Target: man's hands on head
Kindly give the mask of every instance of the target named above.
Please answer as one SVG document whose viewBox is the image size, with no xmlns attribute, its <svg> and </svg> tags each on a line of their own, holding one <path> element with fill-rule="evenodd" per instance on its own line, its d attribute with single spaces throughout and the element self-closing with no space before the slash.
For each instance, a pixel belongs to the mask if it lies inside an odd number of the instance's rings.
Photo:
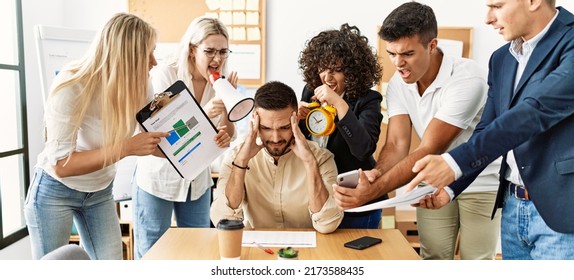
<svg viewBox="0 0 574 280">
<path fill-rule="evenodd" d="M 244 142 L 239 150 L 238 154 L 237 154 L 235 159 L 235 163 L 242 166 L 247 166 L 247 162 L 257 154 L 263 147 L 263 143 L 257 143 L 257 139 L 259 126 L 259 116 L 255 110 L 252 117 L 247 135 Z"/>
<path fill-rule="evenodd" d="M 252 114 L 252 118 L 247 135 L 237 154 L 233 160 L 231 165 L 245 167 L 243 168 L 232 168 L 229 178 L 225 187 L 225 195 L 228 201 L 228 206 L 233 209 L 237 209 L 240 206 L 245 194 L 244 182 L 249 160 L 255 156 L 263 147 L 263 145 L 257 143 L 257 138 L 259 126 L 259 117 L 256 111 Z"/>
<path fill-rule="evenodd" d="M 329 196 L 329 193 L 324 185 L 322 176 L 315 156 L 311 150 L 307 141 L 300 130 L 297 124 L 298 122 L 297 112 L 292 112 L 290 119 L 292 132 L 293 136 L 290 144 L 290 148 L 297 157 L 300 158 L 305 166 L 307 174 L 308 193 L 309 201 L 309 210 L 313 213 L 320 212 Z"/>
<path fill-rule="evenodd" d="M 293 139 L 290 144 L 290 148 L 294 153 L 298 157 L 306 163 L 310 163 L 316 161 L 314 156 L 311 151 L 306 139 L 300 130 L 298 126 L 298 117 L 296 112 L 293 112 L 290 118 L 291 123 L 291 127 L 293 135 Z"/>
</svg>

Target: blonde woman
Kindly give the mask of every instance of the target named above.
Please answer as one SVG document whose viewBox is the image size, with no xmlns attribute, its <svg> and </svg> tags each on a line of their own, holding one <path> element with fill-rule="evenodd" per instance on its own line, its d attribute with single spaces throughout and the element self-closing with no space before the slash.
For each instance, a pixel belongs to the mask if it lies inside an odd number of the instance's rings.
<svg viewBox="0 0 574 280">
<path fill-rule="evenodd" d="M 175 214 L 176 222 L 178 227 L 210 227 L 209 215 L 211 199 L 211 186 L 213 186 L 210 169 L 206 169 L 192 181 L 182 179 L 166 159 L 150 156 L 138 158 L 136 173 L 137 185 L 133 192 L 135 239 L 135 258 L 140 259 L 171 225 L 172 221 L 172 215 Z M 228 147 L 234 132 L 234 125 L 228 121 L 227 112 L 221 99 L 215 96 L 215 92 L 209 82 L 209 76 L 211 72 L 216 71 L 226 73 L 227 56 L 231 53 L 228 46 L 228 33 L 226 28 L 219 20 L 200 16 L 191 22 L 181 40 L 178 49 L 164 64 L 159 66 L 151 72 L 154 91 L 160 92 L 166 89 L 177 80 L 184 81 L 213 123 L 218 125 L 219 131 L 215 140 L 220 147 Z M 237 76 L 233 71 L 228 78 L 232 85 L 237 85 Z"/>
<path fill-rule="evenodd" d="M 157 143 L 168 134 L 163 132 L 134 134 L 136 126 L 135 114 L 147 102 L 149 70 L 157 64 L 153 53 L 156 42 L 156 32 L 151 26 L 136 16 L 128 14 L 117 14 L 110 19 L 99 33 L 83 59 L 65 66 L 55 78 L 45 109 L 46 142 L 44 150 L 40 153 L 25 205 L 25 216 L 31 239 L 33 259 L 38 259 L 55 249 L 68 243 L 72 222 L 77 226 L 82 245 L 92 259 L 122 259 L 121 233 L 112 195 L 112 184 L 116 171 L 114 163 L 126 156 L 137 155 L 147 155 L 157 152 Z"/>
</svg>

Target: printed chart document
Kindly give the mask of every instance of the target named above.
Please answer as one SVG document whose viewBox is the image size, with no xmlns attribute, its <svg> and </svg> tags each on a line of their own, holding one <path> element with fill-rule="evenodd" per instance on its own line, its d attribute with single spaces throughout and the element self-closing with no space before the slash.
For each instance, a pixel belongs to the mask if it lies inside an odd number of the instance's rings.
<svg viewBox="0 0 574 280">
<path fill-rule="evenodd" d="M 242 246 L 249 247 L 253 247 L 257 246 L 256 243 L 262 246 L 269 247 L 288 247 L 311 248 L 316 247 L 316 231 L 264 231 L 246 230 L 243 231 Z"/>
<path fill-rule="evenodd" d="M 345 210 L 345 212 L 361 212 L 379 209 L 413 204 L 418 202 L 427 195 L 432 193 L 436 191 L 435 187 L 428 185 L 422 187 L 418 187 L 411 191 L 386 200 L 380 201 L 370 204 L 350 209 Z"/>
<path fill-rule="evenodd" d="M 217 133 L 216 127 L 214 126 L 186 86 L 182 81 L 177 81 L 164 92 L 155 95 L 153 100 L 137 113 L 136 118 L 145 131 L 157 132 L 158 131 L 171 133 L 168 137 L 162 138 L 158 145 L 160 149 L 172 165 L 182 177 L 188 180 L 193 180 L 203 171 L 220 155 L 228 148 L 219 148 L 214 140 Z"/>
</svg>

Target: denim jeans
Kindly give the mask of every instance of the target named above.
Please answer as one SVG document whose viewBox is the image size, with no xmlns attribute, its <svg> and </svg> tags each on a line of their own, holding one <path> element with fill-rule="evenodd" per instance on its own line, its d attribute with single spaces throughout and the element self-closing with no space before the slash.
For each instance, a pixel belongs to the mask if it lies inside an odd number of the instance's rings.
<svg viewBox="0 0 574 280">
<path fill-rule="evenodd" d="M 148 193 L 140 188 L 136 186 L 133 193 L 133 200 L 135 251 L 134 255 L 136 259 L 140 259 L 170 227 L 172 222 L 172 214 L 175 214 L 176 223 L 178 227 L 186 227 L 199 228 L 201 227 L 210 228 L 210 217 L 211 189 L 209 189 L 200 197 L 196 200 L 190 201 L 190 190 L 185 202 L 178 202 L 168 201 Z"/>
<path fill-rule="evenodd" d="M 379 210 L 375 210 L 362 213 L 349 213 L 345 213 L 342 221 L 338 228 L 356 228 L 371 229 L 375 229 L 380 228 L 380 224 L 382 217 L 382 212 L 379 208 Z"/>
<path fill-rule="evenodd" d="M 549 228 L 539 214 L 532 201 L 525 201 L 516 199 L 508 190 L 505 200 L 502 212 L 501 233 L 502 258 L 506 260 L 574 260 L 574 234 L 568 234 L 556 232 Z M 568 208 L 563 211 L 570 211 Z"/>
<path fill-rule="evenodd" d="M 112 184 L 103 190 L 95 192 L 81 192 L 69 188 L 46 173 L 37 167 L 25 202 L 25 217 L 31 241 L 33 259 L 39 259 L 46 254 L 64 245 L 68 244 L 73 223 L 75 224 L 80 236 L 80 243 L 92 260 L 103 259 L 117 260 L 122 259 L 122 243 L 119 222 L 112 193 Z"/>
</svg>

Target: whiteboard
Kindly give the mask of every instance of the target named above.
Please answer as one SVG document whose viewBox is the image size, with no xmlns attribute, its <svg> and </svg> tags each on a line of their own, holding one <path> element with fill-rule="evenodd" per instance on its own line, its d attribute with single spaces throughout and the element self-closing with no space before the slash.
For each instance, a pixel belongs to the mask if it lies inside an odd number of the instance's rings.
<svg viewBox="0 0 574 280">
<path fill-rule="evenodd" d="M 63 66 L 68 62 L 82 58 L 89 47 L 96 34 L 96 31 L 39 25 L 34 26 L 34 33 L 40 72 L 40 80 L 44 105 L 49 94 L 53 79 Z M 135 157 L 127 157 L 116 163 L 117 173 L 114 182 L 113 192 L 114 200 L 119 201 L 127 200 L 131 199 L 132 193 L 132 186 L 134 183 L 133 174 L 136 167 L 136 162 Z"/>
<path fill-rule="evenodd" d="M 70 61 L 82 58 L 82 57 L 89 47 L 97 31 L 64 28 L 40 25 L 35 25 L 34 31 L 40 74 L 43 102 L 46 101 L 53 79 L 63 66 Z"/>
</svg>

